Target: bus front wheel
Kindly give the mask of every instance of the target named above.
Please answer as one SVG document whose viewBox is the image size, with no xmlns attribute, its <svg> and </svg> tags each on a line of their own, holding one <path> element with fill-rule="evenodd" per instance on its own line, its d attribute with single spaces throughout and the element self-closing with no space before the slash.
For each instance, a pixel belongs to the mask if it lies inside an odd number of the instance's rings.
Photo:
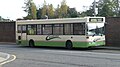
<svg viewBox="0 0 120 67">
<path fill-rule="evenodd" d="M 32 40 L 29 41 L 29 46 L 32 47 L 34 47 L 34 41 Z"/>
<path fill-rule="evenodd" d="M 67 41 L 66 42 L 66 48 L 68 49 L 72 49 L 73 47 L 73 45 L 71 41 L 69 40 Z"/>
</svg>

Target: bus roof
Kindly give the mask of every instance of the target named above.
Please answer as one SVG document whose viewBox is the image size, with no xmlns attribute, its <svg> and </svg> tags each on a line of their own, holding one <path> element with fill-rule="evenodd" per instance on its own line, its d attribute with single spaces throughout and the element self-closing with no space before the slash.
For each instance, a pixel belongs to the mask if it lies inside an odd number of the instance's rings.
<svg viewBox="0 0 120 67">
<path fill-rule="evenodd" d="M 89 21 L 86 19 L 91 18 L 93 17 L 83 17 L 84 18 L 66 18 L 52 19 L 47 19 L 33 20 L 20 20 L 16 21 L 18 25 L 19 24 L 51 24 L 64 23 L 84 23 Z M 95 18 L 105 18 L 103 17 L 94 17 Z"/>
</svg>

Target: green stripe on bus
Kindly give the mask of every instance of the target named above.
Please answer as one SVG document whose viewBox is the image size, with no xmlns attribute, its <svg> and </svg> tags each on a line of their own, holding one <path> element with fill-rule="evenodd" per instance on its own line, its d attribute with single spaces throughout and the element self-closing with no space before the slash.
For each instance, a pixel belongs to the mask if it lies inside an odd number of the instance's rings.
<svg viewBox="0 0 120 67">
<path fill-rule="evenodd" d="M 52 46 L 61 47 L 65 47 L 65 42 L 57 42 L 45 41 L 47 42 L 41 41 L 37 41 L 36 43 L 35 41 L 35 46 Z"/>
<path fill-rule="evenodd" d="M 73 47 L 78 47 L 85 48 L 95 46 L 100 46 L 105 45 L 105 42 L 101 41 L 99 42 L 71 42 L 73 43 Z M 51 41 L 35 41 L 35 46 L 46 46 L 59 47 L 65 47 L 65 42 L 57 42 L 53 41 L 55 42 Z M 26 46 L 29 44 L 28 41 L 22 40 L 21 45 Z"/>
<path fill-rule="evenodd" d="M 101 41 L 99 42 L 73 42 L 74 46 L 73 44 L 73 47 L 78 47 L 85 48 L 95 46 L 100 46 L 105 45 L 105 42 Z"/>
<path fill-rule="evenodd" d="M 17 40 L 17 42 L 16 43 L 23 46 L 28 46 L 28 41 L 26 40 Z M 21 41 L 21 43 L 18 42 Z"/>
</svg>

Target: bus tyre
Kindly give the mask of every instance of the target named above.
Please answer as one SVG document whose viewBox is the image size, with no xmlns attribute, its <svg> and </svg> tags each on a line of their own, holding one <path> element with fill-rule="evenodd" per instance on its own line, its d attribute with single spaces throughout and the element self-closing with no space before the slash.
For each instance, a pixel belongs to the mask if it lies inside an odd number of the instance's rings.
<svg viewBox="0 0 120 67">
<path fill-rule="evenodd" d="M 32 40 L 29 41 L 29 46 L 32 47 L 34 47 L 34 41 Z"/>
<path fill-rule="evenodd" d="M 68 40 L 67 42 L 66 40 L 66 48 L 68 49 L 72 49 L 73 47 L 73 46 L 72 42 Z"/>
</svg>

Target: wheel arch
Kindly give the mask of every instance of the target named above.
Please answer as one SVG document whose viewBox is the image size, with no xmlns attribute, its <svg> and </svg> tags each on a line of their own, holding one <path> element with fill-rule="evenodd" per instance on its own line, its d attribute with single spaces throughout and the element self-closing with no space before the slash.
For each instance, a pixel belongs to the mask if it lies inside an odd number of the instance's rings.
<svg viewBox="0 0 120 67">
<path fill-rule="evenodd" d="M 66 40 L 66 44 L 67 42 L 71 42 L 72 44 L 72 41 L 70 40 Z"/>
<path fill-rule="evenodd" d="M 65 47 L 68 49 L 72 49 L 73 48 L 73 44 L 71 40 L 67 40 L 65 44 Z"/>
<path fill-rule="evenodd" d="M 31 47 L 35 46 L 35 43 L 33 39 L 30 39 L 29 42 L 29 46 L 33 46 Z M 31 43 L 33 44 L 30 44 Z"/>
</svg>

